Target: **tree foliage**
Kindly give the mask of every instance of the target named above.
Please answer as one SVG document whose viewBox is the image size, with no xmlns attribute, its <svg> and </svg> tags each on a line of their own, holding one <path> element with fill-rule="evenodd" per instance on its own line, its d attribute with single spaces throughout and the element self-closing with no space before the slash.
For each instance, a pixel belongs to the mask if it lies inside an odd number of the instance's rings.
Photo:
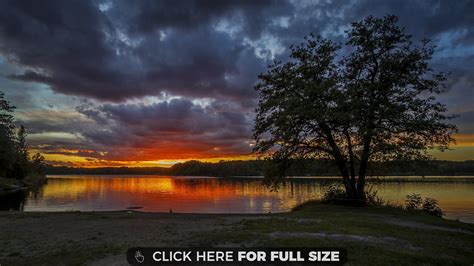
<svg viewBox="0 0 474 266">
<path fill-rule="evenodd" d="M 15 107 L 10 104 L 4 97 L 4 93 L 0 91 L 0 177 L 11 177 L 21 179 L 30 174 L 41 174 L 45 167 L 44 158 L 39 154 L 35 154 L 30 160 L 29 147 L 26 138 L 27 134 L 25 128 L 21 125 L 17 131 L 15 127 L 13 113 Z"/>
<path fill-rule="evenodd" d="M 306 37 L 304 43 L 290 47 L 291 53 L 289 62 L 276 62 L 270 66 L 268 72 L 259 75 L 260 82 L 255 86 L 260 96 L 254 132 L 255 152 L 269 156 L 278 164 L 287 164 L 290 158 L 329 158 L 334 160 L 341 174 L 348 198 L 365 199 L 365 178 L 372 162 L 428 159 L 427 149 L 447 149 L 453 140 L 451 134 L 457 130 L 456 126 L 446 122 L 453 117 L 446 115 L 446 106 L 436 101 L 435 96 L 443 91 L 446 74 L 433 72 L 429 64 L 435 48 L 425 39 L 415 44 L 410 36 L 397 24 L 397 17 L 389 15 L 382 18 L 368 17 L 352 24 L 347 33 L 347 42 L 341 45 L 312 34 Z M 285 175 L 284 171 L 273 171 L 268 178 L 277 180 Z"/>
<path fill-rule="evenodd" d="M 13 112 L 14 108 L 8 101 L 4 99 L 4 93 L 0 91 L 0 176 L 5 176 L 10 169 L 12 168 L 13 164 L 13 159 L 15 155 L 14 128 L 12 112 Z"/>
</svg>

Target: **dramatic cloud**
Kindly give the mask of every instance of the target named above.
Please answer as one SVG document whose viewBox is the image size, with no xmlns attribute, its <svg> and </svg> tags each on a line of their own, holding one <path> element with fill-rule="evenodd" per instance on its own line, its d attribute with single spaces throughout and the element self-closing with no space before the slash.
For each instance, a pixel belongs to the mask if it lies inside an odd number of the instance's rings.
<svg viewBox="0 0 474 266">
<path fill-rule="evenodd" d="M 438 47 L 432 63 L 436 70 L 451 72 L 447 93 L 440 98 L 452 111 L 461 115 L 457 120 L 461 134 L 472 134 L 474 75 L 474 1 L 468 1 L 285 1 L 219 1 L 215 0 L 177 1 L 125 1 L 103 0 L 40 1 L 4 0 L 0 3 L 0 87 L 18 108 L 18 122 L 27 125 L 34 147 L 49 154 L 86 158 L 92 164 L 120 161 L 229 157 L 250 154 L 250 139 L 257 97 L 253 88 L 257 76 L 274 60 L 287 60 L 289 45 L 301 42 L 303 36 L 311 32 L 342 42 L 350 23 L 369 15 L 395 14 L 400 18 L 400 22 L 415 39 L 431 38 Z"/>
<path fill-rule="evenodd" d="M 99 107 L 93 106 L 79 106 L 77 110 L 103 126 L 104 130 L 83 132 L 83 136 L 95 143 L 100 143 L 104 145 L 129 149 L 137 152 L 133 160 L 168 159 L 191 158 L 207 154 L 206 157 L 232 156 L 240 155 L 248 152 L 251 120 L 248 115 L 240 112 L 232 112 L 219 110 L 211 106 L 202 107 L 184 99 L 172 99 L 172 100 L 149 105 L 137 104 L 104 105 Z M 121 154 L 107 149 L 107 159 L 122 160 L 125 155 L 128 160 L 131 154 Z M 105 125 L 104 121 L 112 121 Z"/>
<path fill-rule="evenodd" d="M 25 67 L 25 72 L 9 76 L 15 79 L 49 84 L 53 90 L 66 94 L 87 96 L 103 100 L 120 101 L 133 97 L 158 95 L 164 91 L 177 95 L 196 97 L 222 96 L 235 97 L 255 97 L 252 88 L 254 77 L 250 80 L 245 76 L 247 65 L 238 64 L 242 62 L 252 64 L 251 69 L 263 70 L 264 62 L 255 59 L 252 46 L 232 39 L 228 32 L 232 27 L 226 16 L 240 21 L 238 26 L 248 30 L 250 38 L 256 38 L 261 34 L 261 30 L 272 17 L 286 10 L 283 4 L 273 5 L 268 1 L 259 1 L 255 6 L 246 1 L 201 1 L 176 3 L 176 1 L 143 2 L 139 5 L 127 1 L 103 3 L 84 1 L 48 1 L 44 3 L 31 3 L 24 1 L 12 1 L 5 3 L 0 13 L 0 52 L 11 62 Z"/>
</svg>

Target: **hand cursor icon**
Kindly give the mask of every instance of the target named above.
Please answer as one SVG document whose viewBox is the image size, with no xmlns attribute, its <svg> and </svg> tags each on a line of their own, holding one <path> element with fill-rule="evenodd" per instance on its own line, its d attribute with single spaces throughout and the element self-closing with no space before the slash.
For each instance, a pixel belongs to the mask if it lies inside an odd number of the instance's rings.
<svg viewBox="0 0 474 266">
<path fill-rule="evenodd" d="M 144 259 L 144 257 L 138 249 L 135 254 L 135 259 L 138 261 L 136 262 L 143 263 Z"/>
</svg>

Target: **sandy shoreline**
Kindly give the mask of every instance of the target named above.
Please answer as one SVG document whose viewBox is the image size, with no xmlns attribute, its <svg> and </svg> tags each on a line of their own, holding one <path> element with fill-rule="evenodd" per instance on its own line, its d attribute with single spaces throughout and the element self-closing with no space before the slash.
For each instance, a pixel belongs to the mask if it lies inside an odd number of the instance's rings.
<svg viewBox="0 0 474 266">
<path fill-rule="evenodd" d="M 265 215 L 179 214 L 138 212 L 132 211 L 118 211 L 116 212 L 59 212 L 55 213 L 47 212 L 0 212 L 0 224 L 2 229 L 0 233 L 1 244 L 0 261 L 13 262 L 20 260 L 29 261 L 28 257 L 41 257 L 46 253 L 60 249 L 65 253 L 76 249 L 74 256 L 90 256 L 94 258 L 105 257 L 104 265 L 111 261 L 119 264 L 121 260 L 126 266 L 125 252 L 129 247 L 138 246 L 192 246 L 199 245 L 199 235 L 218 230 L 233 228 L 240 220 L 259 217 L 263 217 Z M 50 255 L 54 261 L 55 254 Z M 95 262 L 101 264 L 101 260 Z"/>
<path fill-rule="evenodd" d="M 421 215 L 410 214 L 396 210 L 372 208 L 354 208 L 323 205 L 318 205 L 295 212 L 274 214 L 205 214 L 153 213 L 130 211 L 104 212 L 0 212 L 0 264 L 5 265 L 32 264 L 39 265 L 127 265 L 125 256 L 128 248 L 136 246 L 165 247 L 310 247 L 326 246 L 341 247 L 348 249 L 349 259 L 357 265 L 372 262 L 380 264 L 400 262 L 409 264 L 422 262 L 448 264 L 470 262 L 474 261 L 474 253 L 470 247 L 474 246 L 474 225 Z M 377 254 L 384 254 L 381 258 L 373 256 Z M 450 249 L 445 249 L 448 242 Z"/>
</svg>

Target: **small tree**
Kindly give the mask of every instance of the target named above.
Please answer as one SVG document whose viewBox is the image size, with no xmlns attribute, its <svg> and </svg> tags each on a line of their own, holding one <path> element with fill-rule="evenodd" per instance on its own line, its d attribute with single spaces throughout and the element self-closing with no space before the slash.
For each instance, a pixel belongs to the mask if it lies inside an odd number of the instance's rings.
<svg viewBox="0 0 474 266">
<path fill-rule="evenodd" d="M 26 140 L 27 134 L 25 129 L 23 125 L 21 125 L 19 131 L 18 129 L 17 138 L 17 148 L 20 155 L 22 157 L 28 160 L 29 156 L 28 152 L 29 146 L 29 145 Z"/>
<path fill-rule="evenodd" d="M 37 174 L 42 175 L 43 175 L 46 167 L 45 158 L 39 153 L 35 153 L 32 157 L 30 162 L 32 171 Z"/>
<path fill-rule="evenodd" d="M 13 171 L 12 175 L 19 179 L 21 179 L 27 176 L 30 169 L 29 154 L 28 150 L 29 146 L 26 140 L 27 134 L 25 129 L 23 125 L 21 125 L 17 133 L 16 140 L 16 156 L 15 161 L 13 167 Z"/>
<path fill-rule="evenodd" d="M 291 54 L 288 63 L 275 62 L 266 73 L 259 75 L 260 82 L 255 86 L 260 96 L 254 132 L 255 152 L 268 155 L 276 165 L 287 165 L 293 158 L 331 158 L 336 164 L 341 174 L 347 198 L 365 202 L 365 179 L 371 162 L 405 159 L 427 159 L 427 149 L 447 149 L 453 140 L 451 134 L 457 130 L 455 125 L 447 123 L 451 116 L 446 115 L 446 107 L 435 101 L 434 95 L 441 93 L 444 87 L 445 73 L 434 73 L 429 65 L 434 49 L 427 39 L 416 45 L 398 24 L 396 16 L 389 15 L 382 18 L 368 17 L 359 22 L 352 23 L 351 29 L 347 33 L 348 40 L 343 47 L 329 40 L 312 35 L 305 38 L 306 42 L 295 47 L 290 46 Z M 277 168 L 267 178 L 278 181 L 284 174 L 286 167 Z"/>
<path fill-rule="evenodd" d="M 0 126 L 2 126 L 9 129 L 10 130 L 9 132 L 10 136 L 13 135 L 13 129 L 15 128 L 13 123 L 14 119 L 12 114 L 15 108 L 15 107 L 10 104 L 10 102 L 5 99 L 4 94 L 4 93 L 0 91 Z"/>
</svg>

